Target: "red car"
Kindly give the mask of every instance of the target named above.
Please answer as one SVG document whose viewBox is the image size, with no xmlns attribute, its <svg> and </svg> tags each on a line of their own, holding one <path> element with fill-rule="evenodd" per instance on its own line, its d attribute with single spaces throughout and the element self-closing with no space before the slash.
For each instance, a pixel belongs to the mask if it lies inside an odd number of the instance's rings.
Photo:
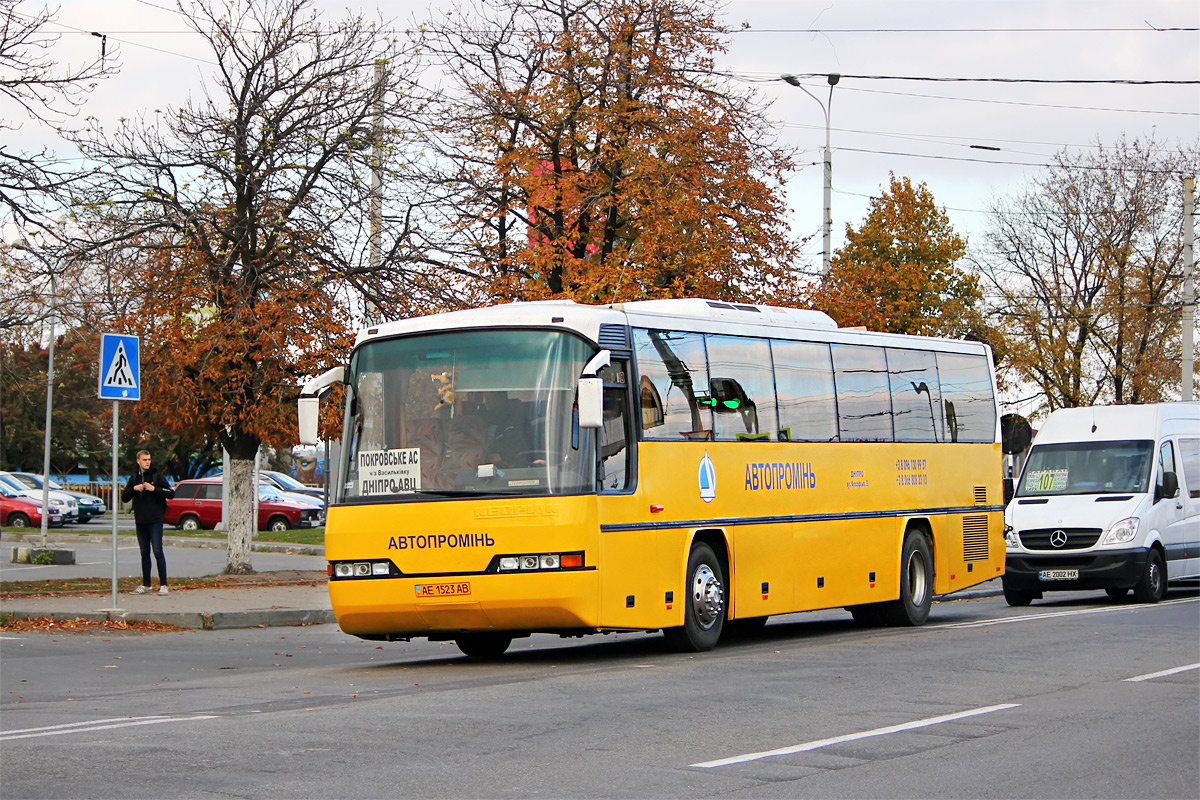
<svg viewBox="0 0 1200 800">
<path fill-rule="evenodd" d="M 0 526 L 15 529 L 30 527 L 40 528 L 42 522 L 41 503 L 20 494 L 6 485 L 0 484 Z M 48 520 L 48 527 L 62 526 L 62 514 L 56 507 L 52 507 Z"/>
<path fill-rule="evenodd" d="M 181 480 L 175 487 L 175 496 L 168 500 L 164 519 L 165 523 L 186 530 L 196 530 L 215 527 L 222 519 L 222 481 L 218 479 Z M 279 494 L 260 490 L 258 530 L 284 531 L 288 529 L 318 527 L 320 523 L 320 511 L 315 507 L 297 504 L 278 499 Z"/>
</svg>

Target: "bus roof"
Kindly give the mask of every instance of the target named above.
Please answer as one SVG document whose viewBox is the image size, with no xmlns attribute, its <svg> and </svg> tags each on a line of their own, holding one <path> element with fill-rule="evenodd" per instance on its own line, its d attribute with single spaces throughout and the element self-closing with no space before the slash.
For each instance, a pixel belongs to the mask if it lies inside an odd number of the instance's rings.
<svg viewBox="0 0 1200 800">
<path fill-rule="evenodd" d="M 356 347 L 369 340 L 426 332 L 491 327 L 560 327 L 580 333 L 594 342 L 601 342 L 601 326 L 612 325 L 748 336 L 766 336 L 849 343 L 870 343 L 912 348 L 918 340 L 926 347 L 959 352 L 981 352 L 986 346 L 976 342 L 873 332 L 858 328 L 839 328 L 831 317 L 819 311 L 719 301 L 699 298 L 634 301 L 607 305 L 580 304 L 572 300 L 553 300 L 511 303 L 435 314 L 378 324 L 360 332 L 356 340 Z"/>
</svg>

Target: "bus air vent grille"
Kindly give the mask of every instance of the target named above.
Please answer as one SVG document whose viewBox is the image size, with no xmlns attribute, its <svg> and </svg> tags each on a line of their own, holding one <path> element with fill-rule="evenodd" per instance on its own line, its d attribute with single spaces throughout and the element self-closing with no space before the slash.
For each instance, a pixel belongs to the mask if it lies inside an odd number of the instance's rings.
<svg viewBox="0 0 1200 800">
<path fill-rule="evenodd" d="M 975 505 L 987 505 L 987 490 L 986 486 L 974 486 L 974 501 Z"/>
<path fill-rule="evenodd" d="M 601 324 L 598 338 L 600 347 L 608 349 L 627 350 L 631 348 L 629 329 L 627 326 L 614 324 Z"/>
<path fill-rule="evenodd" d="M 984 515 L 968 515 L 963 517 L 963 552 L 965 561 L 972 561 L 985 560 L 989 557 L 988 517 Z"/>
</svg>

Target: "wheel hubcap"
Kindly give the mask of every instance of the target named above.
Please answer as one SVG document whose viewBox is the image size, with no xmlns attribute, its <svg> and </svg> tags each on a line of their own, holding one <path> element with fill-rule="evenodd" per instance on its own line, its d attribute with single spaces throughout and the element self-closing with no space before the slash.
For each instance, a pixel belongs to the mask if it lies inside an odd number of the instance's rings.
<svg viewBox="0 0 1200 800">
<path fill-rule="evenodd" d="M 913 605 L 920 606 L 924 601 L 928 586 L 926 564 L 919 552 L 913 552 L 910 556 L 908 568 L 908 578 L 909 598 Z"/>
<path fill-rule="evenodd" d="M 723 587 L 708 564 L 703 564 L 696 570 L 692 583 L 692 605 L 698 625 L 703 629 L 710 629 L 716 622 L 723 610 L 724 602 Z"/>
</svg>

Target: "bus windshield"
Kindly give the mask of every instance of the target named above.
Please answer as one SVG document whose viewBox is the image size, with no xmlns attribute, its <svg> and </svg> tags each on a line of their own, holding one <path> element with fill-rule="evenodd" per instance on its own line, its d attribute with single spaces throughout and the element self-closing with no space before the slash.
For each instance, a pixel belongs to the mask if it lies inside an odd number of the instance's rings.
<svg viewBox="0 0 1200 800">
<path fill-rule="evenodd" d="M 1021 497 L 1116 493 L 1140 493 L 1148 491 L 1153 443 L 1148 440 L 1081 442 L 1035 445 L 1031 451 L 1016 496 Z"/>
<path fill-rule="evenodd" d="M 348 443 L 341 502 L 401 502 L 431 498 L 575 494 L 595 490 L 595 460 L 589 437 L 580 433 L 575 406 L 578 377 L 596 349 L 575 335 L 557 331 L 488 329 L 419 335 L 371 342 L 358 349 L 350 361 L 346 431 Z"/>
</svg>

